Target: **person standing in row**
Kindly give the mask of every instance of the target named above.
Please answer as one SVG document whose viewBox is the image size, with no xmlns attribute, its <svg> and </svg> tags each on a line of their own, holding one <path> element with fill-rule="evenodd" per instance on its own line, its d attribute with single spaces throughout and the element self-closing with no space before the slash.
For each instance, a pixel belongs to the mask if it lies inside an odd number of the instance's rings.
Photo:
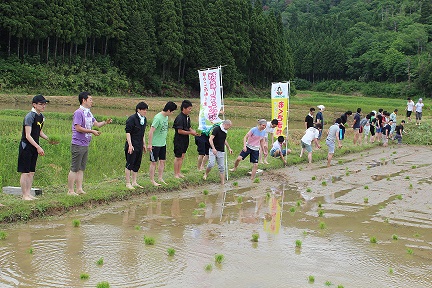
<svg viewBox="0 0 432 288">
<path fill-rule="evenodd" d="M 313 115 L 315 111 L 315 108 L 311 107 L 310 110 L 309 114 L 305 117 L 305 129 L 307 130 L 309 128 L 314 126 L 314 115 Z"/>
<path fill-rule="evenodd" d="M 96 120 L 90 110 L 93 104 L 92 97 L 89 92 L 81 92 L 78 97 L 80 107 L 74 112 L 72 126 L 71 159 L 71 166 L 68 178 L 68 194 L 71 195 L 85 194 L 82 186 L 83 184 L 83 174 L 85 170 L 88 158 L 88 147 L 93 135 L 98 136 L 102 133 L 91 128 L 94 126 L 99 127 L 112 123 L 112 119 L 100 122 Z M 76 183 L 76 193 L 74 189 Z"/>
<path fill-rule="evenodd" d="M 315 122 L 317 123 L 321 123 L 322 127 L 322 129 L 320 131 L 318 139 L 319 140 L 321 139 L 323 128 L 324 130 L 324 117 L 323 113 L 325 109 L 325 106 L 323 105 L 318 105 L 319 111 L 316 115 Z"/>
<path fill-rule="evenodd" d="M 167 184 L 163 179 L 163 174 L 165 165 L 166 157 L 166 141 L 168 129 L 168 116 L 172 115 L 177 108 L 177 106 L 173 101 L 168 101 L 162 111 L 155 115 L 152 122 L 148 137 L 148 150 L 150 154 L 150 161 L 149 176 L 150 180 L 154 186 L 160 186 L 161 184 L 157 183 L 154 179 L 156 167 L 157 163 L 159 163 L 158 168 L 158 178 L 160 183 Z"/>
<path fill-rule="evenodd" d="M 334 156 L 336 140 L 338 143 L 339 150 L 342 146 L 342 144 L 339 138 L 340 125 L 342 121 L 340 120 L 342 119 L 338 118 L 334 121 L 336 122 L 331 126 L 330 127 L 328 131 L 328 135 L 326 141 L 326 145 L 328 146 L 328 150 L 327 167 L 330 167 L 333 154 Z"/>
<path fill-rule="evenodd" d="M 252 180 L 254 179 L 258 168 L 259 153 L 260 147 L 265 155 L 268 151 L 264 150 L 264 145 L 265 129 L 267 121 L 264 119 L 260 119 L 257 126 L 250 129 L 250 131 L 245 135 L 243 139 L 244 145 L 242 150 L 240 154 L 237 158 L 234 164 L 234 168 L 230 169 L 230 171 L 235 172 L 240 162 L 245 159 L 250 154 L 250 161 L 253 165 L 250 179 Z"/>
<path fill-rule="evenodd" d="M 189 145 L 189 135 L 198 136 L 197 132 L 193 129 L 191 127 L 189 114 L 191 113 L 192 109 L 192 103 L 188 100 L 184 100 L 181 105 L 181 111 L 179 115 L 175 118 L 173 128 L 175 129 L 174 142 L 174 152 L 175 156 L 174 163 L 174 178 L 182 178 L 185 176 L 181 174 L 181 169 L 183 161 Z"/>
<path fill-rule="evenodd" d="M 202 179 L 206 180 L 208 175 L 212 168 L 215 165 L 215 161 L 218 165 L 218 168 L 220 175 L 221 184 L 223 185 L 225 182 L 225 174 L 224 176 L 225 168 L 225 162 L 224 164 L 225 156 L 225 151 L 224 147 L 226 146 L 232 155 L 233 151 L 230 147 L 227 140 L 226 141 L 228 129 L 232 126 L 232 122 L 229 120 L 224 120 L 220 126 L 215 126 L 209 138 L 209 142 L 211 147 L 211 151 L 209 151 L 209 162 L 204 175 Z"/>
<path fill-rule="evenodd" d="M 353 144 L 356 145 L 357 143 L 361 145 L 362 141 L 361 133 L 362 133 L 363 128 L 360 124 L 361 118 L 361 108 L 357 108 L 357 111 L 353 118 L 354 118 L 353 122 L 353 126 L 354 134 Z"/>
<path fill-rule="evenodd" d="M 144 188 L 137 183 L 137 175 L 141 165 L 142 157 L 144 151 L 144 154 L 147 150 L 145 139 L 145 132 L 147 123 L 146 114 L 148 109 L 148 105 L 144 102 L 139 102 L 136 106 L 135 113 L 128 118 L 126 122 L 125 130 L 126 134 L 125 152 L 126 164 L 125 169 L 125 173 L 126 187 L 129 189 L 136 189 L 133 187 Z M 132 183 L 131 180 L 131 173 L 132 175 Z"/>
<path fill-rule="evenodd" d="M 409 122 L 411 122 L 411 115 L 414 109 L 415 104 L 413 100 L 411 98 L 407 98 L 406 116 L 407 117 Z"/>
<path fill-rule="evenodd" d="M 25 117 L 23 122 L 22 135 L 19 145 L 18 165 L 17 172 L 21 172 L 20 180 L 20 184 L 22 192 L 22 200 L 31 200 L 38 199 L 31 194 L 31 190 L 33 182 L 38 155 L 44 156 L 45 152 L 39 144 L 39 137 L 48 140 L 48 136 L 42 131 L 45 119 L 42 113 L 45 109 L 46 105 L 49 101 L 45 99 L 42 95 L 36 95 L 32 100 L 32 109 Z"/>
<path fill-rule="evenodd" d="M 422 109 L 424 105 L 422 98 L 419 98 L 417 103 L 415 104 L 416 118 L 416 125 L 421 125 L 422 113 Z"/>
</svg>

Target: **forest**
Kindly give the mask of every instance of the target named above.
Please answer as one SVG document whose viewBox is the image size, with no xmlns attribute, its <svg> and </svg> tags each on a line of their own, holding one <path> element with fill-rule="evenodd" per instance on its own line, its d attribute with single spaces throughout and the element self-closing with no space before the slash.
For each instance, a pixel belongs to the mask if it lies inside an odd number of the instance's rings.
<svg viewBox="0 0 432 288">
<path fill-rule="evenodd" d="M 239 94 L 248 86 L 266 88 L 271 82 L 291 80 L 297 89 L 309 89 L 390 97 L 404 97 L 412 95 L 432 96 L 432 0 L 402 0 L 212 0 L 63 0 L 3 0 L 0 4 L 0 91 L 10 91 L 69 94 L 84 90 L 109 95 L 128 93 L 159 93 L 172 82 L 194 90 L 200 89 L 196 70 L 223 65 L 223 90 Z"/>
</svg>

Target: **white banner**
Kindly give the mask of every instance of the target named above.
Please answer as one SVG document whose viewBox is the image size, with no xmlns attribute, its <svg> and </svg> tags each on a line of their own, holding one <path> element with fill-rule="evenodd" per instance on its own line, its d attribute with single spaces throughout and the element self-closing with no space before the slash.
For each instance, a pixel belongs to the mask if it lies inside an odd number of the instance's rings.
<svg viewBox="0 0 432 288">
<path fill-rule="evenodd" d="M 281 82 L 277 83 L 272 83 L 271 96 L 272 99 L 289 98 L 289 82 Z"/>
<path fill-rule="evenodd" d="M 210 129 L 214 124 L 223 121 L 218 117 L 222 107 L 221 85 L 220 76 L 220 68 L 216 69 L 202 70 L 198 71 L 200 80 L 200 102 L 199 125 L 199 130 L 204 131 Z"/>
</svg>

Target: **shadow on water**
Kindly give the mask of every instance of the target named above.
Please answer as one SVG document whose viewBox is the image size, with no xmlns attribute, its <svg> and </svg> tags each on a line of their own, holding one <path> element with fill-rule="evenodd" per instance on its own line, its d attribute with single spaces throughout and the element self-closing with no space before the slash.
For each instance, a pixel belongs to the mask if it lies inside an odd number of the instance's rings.
<svg viewBox="0 0 432 288">
<path fill-rule="evenodd" d="M 45 221 L 36 221 L 7 229 L 8 238 L 0 242 L 0 287 L 95 287 L 98 282 L 107 281 L 113 287 L 217 287 L 229 285 L 233 287 L 306 287 L 308 275 L 313 275 L 316 282 L 323 284 L 327 281 L 347 287 L 370 287 L 430 287 L 432 282 L 431 235 L 430 229 L 415 228 L 383 222 L 372 221 L 381 208 L 389 206 L 396 199 L 392 197 L 373 205 L 350 203 L 342 199 L 355 191 L 350 189 L 338 191 L 326 196 L 306 199 L 295 187 L 286 183 L 281 185 L 271 185 L 264 189 L 259 190 L 254 186 L 228 190 L 215 187 L 208 196 L 195 190 L 196 194 L 162 195 L 154 202 L 147 197 L 135 199 L 121 204 L 78 213 L 69 219 Z M 214 254 L 223 254 L 225 259 L 220 265 L 215 265 Z M 155 245 L 144 245 L 144 236 L 155 238 Z M 72 219 L 81 219 L 81 227 L 73 227 Z M 89 280 L 80 280 L 80 273 L 90 274 Z M 167 256 L 167 248 L 175 249 L 175 256 Z M 372 235 L 378 239 L 378 244 L 371 244 L 369 239 Z M 259 234 L 258 242 L 251 242 L 252 234 Z M 391 240 L 391 234 L 400 234 L 399 241 Z M 415 251 L 413 255 L 406 254 L 406 246 Z M 214 269 L 207 273 L 204 268 L 209 265 Z M 104 259 L 103 265 L 97 265 L 96 260 Z M 388 274 L 389 268 L 395 269 L 393 274 Z M 302 243 L 300 248 L 296 248 L 296 243 Z M 324 210 L 320 216 L 318 210 Z M 34 253 L 28 252 L 31 247 Z"/>
</svg>

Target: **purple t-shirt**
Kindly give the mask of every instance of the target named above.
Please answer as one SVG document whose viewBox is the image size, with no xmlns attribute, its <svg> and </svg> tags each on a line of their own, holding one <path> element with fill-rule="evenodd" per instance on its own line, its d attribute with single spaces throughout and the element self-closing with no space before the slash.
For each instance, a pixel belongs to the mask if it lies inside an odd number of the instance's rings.
<svg viewBox="0 0 432 288">
<path fill-rule="evenodd" d="M 73 116 L 72 131 L 72 144 L 74 144 L 80 146 L 88 146 L 92 138 L 92 133 L 83 133 L 76 131 L 75 126 L 77 124 L 84 128 L 88 129 L 92 129 L 93 124 L 96 120 L 93 116 L 89 109 L 86 113 L 85 113 L 83 109 L 80 108 L 75 111 Z"/>
</svg>

